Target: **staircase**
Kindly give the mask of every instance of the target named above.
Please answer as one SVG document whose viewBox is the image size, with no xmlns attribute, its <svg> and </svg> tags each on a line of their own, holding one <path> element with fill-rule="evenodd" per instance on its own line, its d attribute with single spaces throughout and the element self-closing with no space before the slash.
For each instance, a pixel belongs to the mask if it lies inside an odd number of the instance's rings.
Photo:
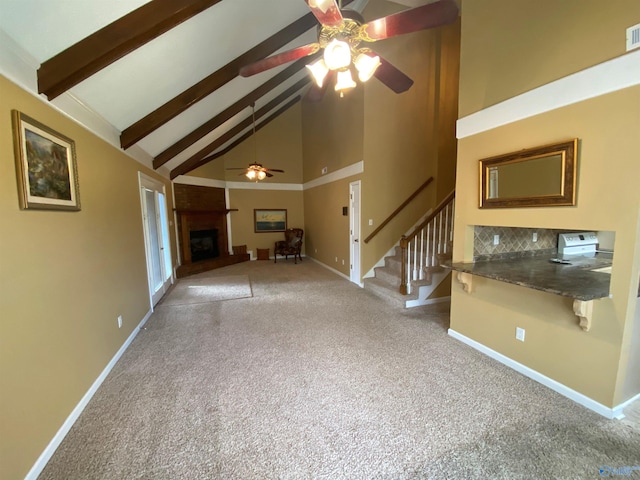
<svg viewBox="0 0 640 480">
<path fill-rule="evenodd" d="M 455 192 L 452 192 L 439 204 L 427 218 L 410 233 L 400 239 L 399 244 L 384 259 L 384 265 L 374 268 L 375 276 L 364 279 L 365 288 L 380 297 L 403 308 L 425 305 L 437 301 L 429 298 L 439 284 L 449 276 L 450 271 L 439 266 L 445 261 L 451 259 Z"/>
</svg>

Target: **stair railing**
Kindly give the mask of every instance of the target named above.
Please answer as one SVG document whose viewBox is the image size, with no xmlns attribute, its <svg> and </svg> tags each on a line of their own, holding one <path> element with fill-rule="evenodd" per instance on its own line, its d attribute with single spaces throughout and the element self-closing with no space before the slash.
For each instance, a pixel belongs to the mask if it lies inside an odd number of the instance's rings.
<svg viewBox="0 0 640 480">
<path fill-rule="evenodd" d="M 368 243 L 372 239 L 401 211 L 423 190 L 435 179 L 430 177 L 414 192 L 395 210 L 368 236 L 365 238 L 364 243 Z"/>
<path fill-rule="evenodd" d="M 402 253 L 400 293 L 404 295 L 411 294 L 412 282 L 422 280 L 428 275 L 431 268 L 440 266 L 440 256 L 450 253 L 453 237 L 453 225 L 455 202 L 455 189 L 438 204 L 429 216 L 409 234 L 401 237 L 400 244 Z"/>
</svg>

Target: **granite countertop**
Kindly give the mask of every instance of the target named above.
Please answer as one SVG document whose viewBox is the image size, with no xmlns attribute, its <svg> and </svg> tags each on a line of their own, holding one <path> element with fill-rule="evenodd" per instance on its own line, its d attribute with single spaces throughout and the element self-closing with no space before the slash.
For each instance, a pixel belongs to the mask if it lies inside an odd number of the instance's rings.
<svg viewBox="0 0 640 480">
<path fill-rule="evenodd" d="M 611 266 L 613 254 L 609 253 L 597 253 L 594 257 L 580 256 L 575 256 L 563 258 L 571 263 L 565 264 L 552 263 L 550 258 L 557 258 L 549 255 L 495 260 L 486 260 L 468 263 L 446 263 L 441 266 L 458 271 L 493 279 L 584 301 L 608 297 L 611 274 L 592 271 L 593 269 Z"/>
</svg>

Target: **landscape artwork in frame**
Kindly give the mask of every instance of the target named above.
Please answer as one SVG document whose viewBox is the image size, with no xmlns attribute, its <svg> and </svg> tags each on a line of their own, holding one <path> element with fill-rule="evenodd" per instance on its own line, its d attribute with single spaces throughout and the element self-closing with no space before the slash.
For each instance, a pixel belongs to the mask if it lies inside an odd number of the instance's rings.
<svg viewBox="0 0 640 480">
<path fill-rule="evenodd" d="M 12 113 L 16 169 L 20 208 L 31 209 L 80 210 L 79 190 L 75 146 L 74 141 L 20 112 L 15 110 Z"/>
<path fill-rule="evenodd" d="M 267 232 L 285 232 L 287 225 L 287 209 L 254 209 L 255 231 L 256 233 Z"/>
</svg>

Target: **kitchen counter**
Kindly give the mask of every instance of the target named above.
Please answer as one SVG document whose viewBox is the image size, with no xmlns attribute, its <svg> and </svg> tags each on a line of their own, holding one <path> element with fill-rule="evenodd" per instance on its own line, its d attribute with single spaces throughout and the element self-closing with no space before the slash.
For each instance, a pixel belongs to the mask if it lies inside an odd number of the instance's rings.
<svg viewBox="0 0 640 480">
<path fill-rule="evenodd" d="M 598 253 L 593 256 L 571 256 L 563 258 L 571 264 L 552 263 L 550 255 L 494 260 L 489 260 L 467 263 L 460 262 L 443 264 L 442 266 L 456 271 L 497 280 L 583 301 L 589 301 L 609 296 L 610 274 L 596 271 L 594 269 L 610 267 L 612 263 L 613 253 Z"/>
</svg>

